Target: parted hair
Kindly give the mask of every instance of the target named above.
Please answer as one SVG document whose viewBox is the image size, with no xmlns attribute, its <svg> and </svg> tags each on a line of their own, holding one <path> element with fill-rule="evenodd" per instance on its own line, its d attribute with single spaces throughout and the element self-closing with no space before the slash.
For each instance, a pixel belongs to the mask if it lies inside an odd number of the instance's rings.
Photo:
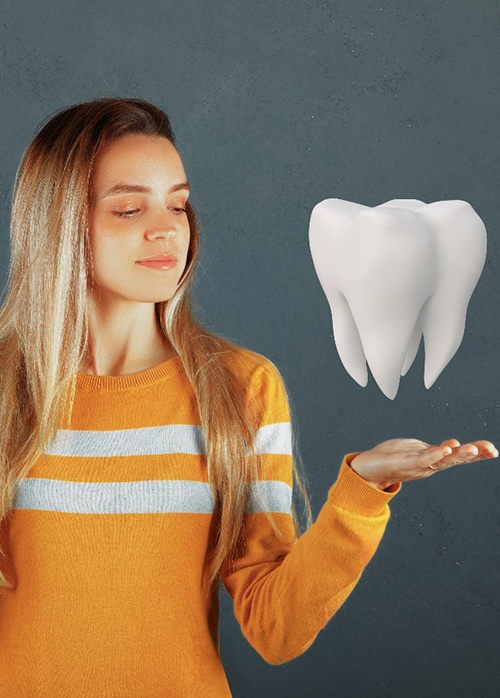
<svg viewBox="0 0 500 698">
<path fill-rule="evenodd" d="M 76 386 L 76 375 L 89 346 L 88 292 L 93 266 L 88 227 L 92 172 L 97 157 L 105 144 L 131 133 L 165 137 L 175 146 L 175 139 L 167 114 L 156 106 L 141 99 L 107 97 L 76 104 L 60 110 L 39 125 L 24 152 L 17 169 L 12 200 L 10 237 L 11 251 L 8 280 L 0 310 L 0 520 L 0 526 L 14 507 L 17 487 L 46 446 L 52 442 L 60 423 L 70 424 Z M 228 354 L 242 349 L 238 344 L 215 334 L 194 318 L 191 297 L 199 255 L 199 226 L 193 205 L 187 200 L 186 209 L 191 232 L 185 270 L 171 299 L 155 304 L 155 318 L 162 333 L 180 357 L 194 390 L 206 445 L 207 470 L 217 518 L 215 545 L 209 565 L 208 588 L 220 585 L 220 571 L 224 560 L 235 561 L 241 552 L 244 515 L 249 495 L 249 481 L 258 479 L 259 458 L 253 446 L 258 425 L 246 404 L 246 385 L 231 368 Z M 293 478 L 304 499 L 307 529 L 312 523 L 311 508 L 291 411 L 293 454 Z M 300 535 L 300 524 L 292 501 L 292 515 L 296 536 Z M 12 587 L 0 571 L 0 594 Z M 265 511 L 275 532 L 281 534 L 270 512 Z"/>
</svg>

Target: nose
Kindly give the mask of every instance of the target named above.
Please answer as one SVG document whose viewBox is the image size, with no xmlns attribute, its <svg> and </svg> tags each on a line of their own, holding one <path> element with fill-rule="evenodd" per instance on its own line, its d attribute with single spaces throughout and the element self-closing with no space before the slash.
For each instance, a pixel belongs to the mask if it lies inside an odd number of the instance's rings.
<svg viewBox="0 0 500 698">
<path fill-rule="evenodd" d="M 166 239 L 173 239 L 176 235 L 176 229 L 168 229 L 163 226 L 163 227 L 152 230 L 148 232 L 148 236 L 154 238 L 163 237 Z"/>
<path fill-rule="evenodd" d="M 148 234 L 154 237 L 160 237 L 171 238 L 175 236 L 177 232 L 177 223 L 175 219 L 176 215 L 169 210 L 164 210 L 160 213 L 153 217 L 150 223 Z"/>
</svg>

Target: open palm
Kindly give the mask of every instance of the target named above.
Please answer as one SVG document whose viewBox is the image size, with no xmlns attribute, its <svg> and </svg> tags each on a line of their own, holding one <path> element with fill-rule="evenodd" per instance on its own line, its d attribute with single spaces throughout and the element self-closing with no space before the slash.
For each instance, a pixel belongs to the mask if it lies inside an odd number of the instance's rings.
<svg viewBox="0 0 500 698">
<path fill-rule="evenodd" d="M 357 473 L 371 484 L 379 488 L 384 489 L 394 483 L 428 477 L 436 472 L 455 465 L 487 459 L 498 456 L 498 451 L 490 441 L 482 440 L 461 444 L 457 439 L 450 439 L 443 441 L 438 447 L 416 439 L 399 438 L 385 441 L 373 448 L 358 455 L 351 461 L 350 465 Z"/>
</svg>

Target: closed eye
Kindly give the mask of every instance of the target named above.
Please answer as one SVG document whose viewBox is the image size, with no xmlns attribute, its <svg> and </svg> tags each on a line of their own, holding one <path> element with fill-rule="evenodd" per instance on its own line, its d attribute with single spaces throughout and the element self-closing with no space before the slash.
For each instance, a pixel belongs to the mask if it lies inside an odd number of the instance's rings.
<svg viewBox="0 0 500 698">
<path fill-rule="evenodd" d="M 140 209 L 133 209 L 135 210 L 123 211 L 114 211 L 113 214 L 119 217 L 128 217 L 138 211 Z"/>
<path fill-rule="evenodd" d="M 139 209 L 132 209 L 134 210 L 122 211 L 114 211 L 113 214 L 119 217 L 130 217 L 135 213 L 141 210 Z M 174 208 L 173 210 L 178 214 L 183 213 L 181 212 L 186 212 L 188 211 L 184 208 Z"/>
</svg>

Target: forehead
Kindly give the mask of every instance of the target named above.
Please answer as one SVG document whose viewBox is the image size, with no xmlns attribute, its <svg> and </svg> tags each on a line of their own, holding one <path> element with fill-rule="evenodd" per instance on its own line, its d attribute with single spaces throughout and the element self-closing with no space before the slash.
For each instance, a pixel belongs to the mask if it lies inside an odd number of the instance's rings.
<svg viewBox="0 0 500 698">
<path fill-rule="evenodd" d="M 166 138 L 159 136 L 150 136 L 142 134 L 127 134 L 119 139 L 106 144 L 97 156 L 93 170 L 92 177 L 95 187 L 101 187 L 113 184 L 115 178 L 135 180 L 140 183 L 146 178 L 163 178 L 172 179 L 185 178 L 185 174 L 181 159 L 174 145 Z"/>
</svg>

